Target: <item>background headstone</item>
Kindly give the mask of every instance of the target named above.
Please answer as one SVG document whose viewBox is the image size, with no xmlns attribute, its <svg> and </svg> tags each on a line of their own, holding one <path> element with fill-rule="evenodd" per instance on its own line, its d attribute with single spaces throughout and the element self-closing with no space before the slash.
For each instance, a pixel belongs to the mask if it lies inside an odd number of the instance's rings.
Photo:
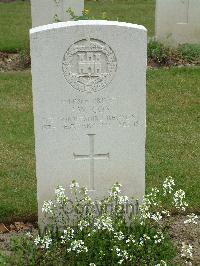
<svg viewBox="0 0 200 266">
<path fill-rule="evenodd" d="M 155 29 L 156 35 L 156 39 L 161 42 L 168 45 L 177 46 L 178 44 L 191 43 L 200 43 L 200 0 L 157 0 L 156 5 L 156 31 Z"/>
<path fill-rule="evenodd" d="M 145 187 L 145 143 L 146 91 L 146 47 L 147 43 L 146 29 L 142 26 L 125 23 L 102 21 L 80 21 L 53 24 L 30 30 L 31 44 L 32 72 L 33 97 L 37 178 L 39 211 L 44 200 L 52 199 L 56 185 L 68 185 L 75 179 L 82 186 L 88 186 L 92 198 L 102 198 L 116 181 L 120 182 L 123 186 L 123 192 L 129 196 L 134 196 L 139 199 L 144 195 Z"/>
<path fill-rule="evenodd" d="M 56 19 L 58 19 L 61 21 L 67 21 L 71 20 L 69 13 L 66 12 L 70 7 L 74 13 L 79 16 L 81 15 L 83 10 L 84 10 L 84 0 L 31 0 L 31 7 L 32 23 L 32 27 L 34 27 L 53 23 L 57 22 Z"/>
</svg>

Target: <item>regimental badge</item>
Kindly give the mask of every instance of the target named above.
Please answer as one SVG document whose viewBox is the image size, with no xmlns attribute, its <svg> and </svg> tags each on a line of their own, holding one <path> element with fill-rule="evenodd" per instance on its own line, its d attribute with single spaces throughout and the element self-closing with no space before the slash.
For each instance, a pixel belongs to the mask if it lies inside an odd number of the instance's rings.
<svg viewBox="0 0 200 266">
<path fill-rule="evenodd" d="M 91 38 L 87 38 L 79 41 L 70 46 L 64 55 L 63 61 L 62 63 L 64 76 L 67 82 L 75 89 L 81 92 L 93 93 L 103 89 L 111 82 L 117 69 L 117 60 L 115 55 L 112 49 L 105 43 L 99 40 Z"/>
</svg>

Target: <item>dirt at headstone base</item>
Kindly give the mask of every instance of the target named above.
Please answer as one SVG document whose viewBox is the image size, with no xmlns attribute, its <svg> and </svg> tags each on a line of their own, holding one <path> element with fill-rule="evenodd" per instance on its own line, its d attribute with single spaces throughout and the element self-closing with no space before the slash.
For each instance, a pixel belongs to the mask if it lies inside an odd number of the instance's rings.
<svg viewBox="0 0 200 266">
<path fill-rule="evenodd" d="M 24 53 L 14 53 L 0 52 L 0 72 L 13 71 L 24 70 L 28 68 L 30 68 L 31 60 L 30 61 L 30 56 Z"/>
<path fill-rule="evenodd" d="M 191 244 L 193 247 L 193 253 L 192 266 L 200 266 L 200 222 L 199 224 L 200 215 L 199 217 L 197 225 L 193 224 L 183 224 L 187 217 L 183 216 L 173 216 L 162 222 L 168 227 L 170 236 L 175 246 L 179 252 L 184 241 L 187 244 Z M 27 233 L 28 231 L 37 236 L 38 231 L 35 225 L 28 223 L 19 222 L 14 224 L 7 227 L 9 232 L 0 234 L 0 252 L 9 255 L 11 254 L 10 245 L 10 239 L 13 237 L 19 237 Z M 183 257 L 182 259 L 179 253 L 173 261 L 173 265 L 185 265 Z"/>
<path fill-rule="evenodd" d="M 178 249 L 176 250 L 181 250 L 182 242 L 185 242 L 185 244 L 191 244 L 193 247 L 193 254 L 192 265 L 199 266 L 200 264 L 200 220 L 199 222 L 200 216 L 198 216 L 198 224 L 183 224 L 187 217 L 183 216 L 173 216 L 175 217 L 170 217 L 168 221 L 167 222 L 169 225 L 169 231 L 170 235 L 175 247 Z M 174 265 L 185 265 L 184 263 L 184 259 L 180 257 L 180 253 L 174 260 Z"/>
<path fill-rule="evenodd" d="M 38 233 L 37 232 L 36 226 L 31 223 L 18 222 L 14 222 L 14 223 L 9 225 L 9 226 L 2 223 L 0 223 L 0 253 L 2 252 L 3 254 L 8 255 L 11 253 L 10 246 L 10 241 L 12 237 L 18 237 L 22 236 L 28 232 L 30 232 L 34 234 Z"/>
<path fill-rule="evenodd" d="M 31 63 L 30 55 L 28 53 L 24 54 L 17 53 L 13 53 L 1 52 L 0 50 L 0 72 L 13 71 L 19 71 L 27 69 L 30 69 Z M 199 63 L 195 64 L 189 63 L 186 61 L 177 59 L 171 60 L 170 60 L 164 64 L 161 64 L 156 61 L 152 60 L 153 59 L 148 59 L 148 67 L 151 68 L 167 67 L 167 68 L 175 66 L 180 66 L 178 67 L 185 66 L 199 66 Z"/>
</svg>

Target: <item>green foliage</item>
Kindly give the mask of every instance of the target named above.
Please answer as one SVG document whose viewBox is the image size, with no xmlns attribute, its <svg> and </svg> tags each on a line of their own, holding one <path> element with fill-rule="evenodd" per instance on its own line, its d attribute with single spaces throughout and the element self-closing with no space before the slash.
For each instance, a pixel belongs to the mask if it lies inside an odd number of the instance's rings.
<svg viewBox="0 0 200 266">
<path fill-rule="evenodd" d="M 178 51 L 181 55 L 183 58 L 184 59 L 191 63 L 196 63 L 200 64 L 200 44 L 183 44 L 178 47 Z"/>
<path fill-rule="evenodd" d="M 86 188 L 79 188 L 79 184 L 74 180 L 70 186 L 70 192 L 67 196 L 64 187 L 58 186 L 55 191 L 55 199 L 44 202 L 42 210 L 45 216 L 45 230 L 37 236 L 29 234 L 21 239 L 14 239 L 12 247 L 13 255 L 10 259 L 10 264 L 21 265 L 92 265 L 137 265 L 166 265 L 175 255 L 175 250 L 166 229 L 165 225 L 160 222 L 163 217 L 170 215 L 168 210 L 164 209 L 166 205 L 165 200 L 170 198 L 178 209 L 183 209 L 186 204 L 184 201 L 184 192 L 178 194 L 175 190 L 174 180 L 170 177 L 165 180 L 163 187 L 160 192 L 157 188 L 152 189 L 151 193 L 145 196 L 143 204 L 140 207 L 140 212 L 133 215 L 126 211 L 131 201 L 128 197 L 121 195 L 120 184 L 116 183 L 111 189 L 108 196 L 98 202 L 99 212 L 96 211 L 95 204 L 89 196 Z M 158 194 L 161 194 L 163 200 L 158 199 Z M 69 208 L 71 211 L 69 216 Z"/>
<path fill-rule="evenodd" d="M 30 49 L 29 45 L 26 46 L 29 48 L 25 48 L 19 51 L 19 64 L 22 69 L 26 69 L 30 67 L 31 63 L 30 53 Z"/>
<path fill-rule="evenodd" d="M 196 65 L 200 64 L 200 45 L 198 44 L 187 44 L 179 45 L 178 48 L 172 48 L 168 47 L 161 43 L 157 41 L 154 38 L 149 40 L 147 49 L 148 57 L 149 62 L 150 60 L 159 65 L 171 65 L 176 64 L 174 65 L 191 63 Z"/>
<path fill-rule="evenodd" d="M 162 64 L 165 64 L 168 60 L 170 56 L 170 49 L 164 46 L 164 45 L 153 39 L 149 39 L 151 40 L 148 43 L 147 52 L 148 58 L 150 58 Z"/>
<path fill-rule="evenodd" d="M 90 11 L 86 9 L 84 9 L 81 16 L 76 16 L 72 9 L 70 8 L 65 12 L 69 13 L 70 16 L 72 20 L 76 21 L 81 20 L 91 20 L 100 19 L 105 20 L 107 19 L 108 21 L 108 18 L 106 14 L 106 12 L 102 12 L 102 14 L 101 14 L 97 17 L 95 17 L 91 15 L 90 16 Z"/>
</svg>

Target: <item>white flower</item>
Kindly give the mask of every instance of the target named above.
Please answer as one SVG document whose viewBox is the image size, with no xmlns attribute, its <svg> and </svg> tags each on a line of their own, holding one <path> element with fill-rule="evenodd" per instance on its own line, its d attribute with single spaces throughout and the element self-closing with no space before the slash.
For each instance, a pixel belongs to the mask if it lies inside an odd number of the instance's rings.
<svg viewBox="0 0 200 266">
<path fill-rule="evenodd" d="M 110 191 L 110 195 L 109 193 L 110 197 L 113 197 L 115 200 L 117 198 L 119 193 L 121 192 L 120 188 L 122 185 L 118 183 L 114 184 Z"/>
<path fill-rule="evenodd" d="M 48 247 L 52 244 L 52 240 L 47 234 L 41 241 L 41 245 L 42 243 L 41 248 L 45 249 L 43 248 L 47 249 L 50 248 Z"/>
<path fill-rule="evenodd" d="M 80 240 L 74 240 L 71 244 L 70 248 L 67 249 L 68 252 L 74 251 L 75 252 L 78 254 L 84 252 L 88 252 L 88 248 L 84 245 L 84 241 Z"/>
<path fill-rule="evenodd" d="M 103 216 L 96 218 L 96 219 L 94 223 L 94 229 L 93 231 L 99 230 L 103 230 L 114 231 L 112 223 L 112 221 L 111 217 L 107 216 Z"/>
<path fill-rule="evenodd" d="M 164 210 L 162 211 L 160 212 L 168 217 L 170 216 L 170 212 L 168 210 Z"/>
<path fill-rule="evenodd" d="M 115 238 L 121 241 L 121 239 L 122 241 L 125 237 L 121 231 L 119 232 L 114 233 L 114 238 Z"/>
<path fill-rule="evenodd" d="M 88 191 L 87 187 L 83 187 L 81 188 L 84 195 L 88 196 Z M 80 185 L 77 183 L 75 183 L 79 185 L 78 186 Z"/>
<path fill-rule="evenodd" d="M 162 215 L 158 212 L 155 213 L 151 215 L 151 219 L 157 222 L 158 222 L 162 219 Z"/>
<path fill-rule="evenodd" d="M 68 199 L 65 195 L 65 190 L 62 186 L 58 186 L 55 190 L 56 197 L 56 201 L 58 204 L 62 204 L 66 203 Z"/>
<path fill-rule="evenodd" d="M 141 236 L 139 240 L 139 244 L 141 247 L 144 243 L 144 240 Z"/>
<path fill-rule="evenodd" d="M 146 234 L 143 234 L 142 238 L 141 236 L 139 240 L 139 245 L 141 246 L 145 245 L 143 244 L 148 241 L 149 239 L 150 241 L 150 237 Z"/>
<path fill-rule="evenodd" d="M 154 240 L 155 244 L 159 244 L 165 239 L 163 233 L 162 232 L 158 232 L 156 233 L 158 234 L 154 235 Z"/>
<path fill-rule="evenodd" d="M 55 206 L 52 200 L 48 200 L 50 201 L 44 201 L 42 209 L 42 212 L 49 214 L 53 214 L 53 209 Z"/>
<path fill-rule="evenodd" d="M 133 235 L 130 235 L 128 239 L 124 242 L 126 242 L 126 244 L 130 245 L 132 243 L 133 244 L 137 243 L 136 242 Z"/>
<path fill-rule="evenodd" d="M 116 246 L 115 248 L 114 246 L 114 252 L 115 250 L 116 254 L 120 259 L 118 262 L 118 264 L 121 264 L 125 261 L 123 260 L 128 260 L 129 259 L 128 252 L 126 250 L 122 250 Z"/>
<path fill-rule="evenodd" d="M 44 238 L 42 238 L 38 235 L 35 239 L 34 242 L 36 246 L 40 246 L 40 248 L 44 249 L 48 249 L 52 242 L 52 239 L 47 235 L 44 236 Z"/>
<path fill-rule="evenodd" d="M 191 259 L 193 255 L 192 252 L 193 248 L 192 245 L 188 244 L 187 244 L 184 242 L 182 242 L 181 255 L 181 257 L 188 259 Z"/>
<path fill-rule="evenodd" d="M 167 263 L 163 260 L 161 260 L 160 263 L 155 265 L 156 266 L 167 266 Z"/>
<path fill-rule="evenodd" d="M 70 185 L 70 189 L 73 190 L 71 189 L 75 189 L 79 188 L 79 185 L 74 179 Z"/>
<path fill-rule="evenodd" d="M 96 264 L 94 263 L 90 263 L 89 266 L 96 266 Z"/>
<path fill-rule="evenodd" d="M 189 224 L 193 223 L 194 224 L 198 224 L 197 219 L 198 221 L 198 216 L 193 213 L 189 215 L 186 216 L 189 218 L 184 221 L 184 224 L 188 224 L 189 222 Z"/>
<path fill-rule="evenodd" d="M 27 232 L 26 235 L 28 238 L 33 238 L 33 235 L 29 232 Z"/>
<path fill-rule="evenodd" d="M 140 206 L 139 208 L 140 212 L 140 216 L 141 220 L 140 224 L 142 225 L 143 224 L 145 219 L 149 219 L 151 218 L 155 220 L 160 220 L 162 218 L 157 212 L 157 215 L 152 215 L 151 212 L 151 208 L 159 205 L 159 200 L 158 202 L 157 196 L 159 192 L 160 191 L 156 188 L 152 188 L 151 192 L 143 197 L 143 202 Z"/>
<path fill-rule="evenodd" d="M 89 223 L 87 221 L 83 220 L 81 220 L 78 224 L 78 226 L 81 232 L 82 230 L 83 232 L 83 229 L 89 226 Z"/>
<path fill-rule="evenodd" d="M 175 185 L 174 179 L 170 176 L 168 178 L 167 177 L 163 183 L 163 185 L 164 195 L 166 195 L 167 193 L 171 194 L 173 190 L 173 188 Z"/>
<path fill-rule="evenodd" d="M 35 238 L 34 242 L 37 247 L 40 243 L 41 239 L 39 235 Z"/>
<path fill-rule="evenodd" d="M 189 206 L 188 205 L 184 200 L 185 200 L 185 193 L 184 191 L 180 189 L 181 190 L 176 191 L 173 198 L 174 200 L 175 207 L 180 210 L 185 211 L 185 207 Z"/>
<path fill-rule="evenodd" d="M 119 205 L 120 204 L 125 204 L 129 202 L 129 198 L 126 196 L 118 196 Z"/>
<path fill-rule="evenodd" d="M 190 261 L 186 261 L 185 264 L 187 266 L 192 266 L 192 262 Z"/>
<path fill-rule="evenodd" d="M 73 229 L 69 227 L 67 229 L 63 231 L 64 235 L 62 236 L 61 237 L 61 243 L 63 244 L 70 240 L 72 240 L 74 237 L 74 229 Z"/>
</svg>

